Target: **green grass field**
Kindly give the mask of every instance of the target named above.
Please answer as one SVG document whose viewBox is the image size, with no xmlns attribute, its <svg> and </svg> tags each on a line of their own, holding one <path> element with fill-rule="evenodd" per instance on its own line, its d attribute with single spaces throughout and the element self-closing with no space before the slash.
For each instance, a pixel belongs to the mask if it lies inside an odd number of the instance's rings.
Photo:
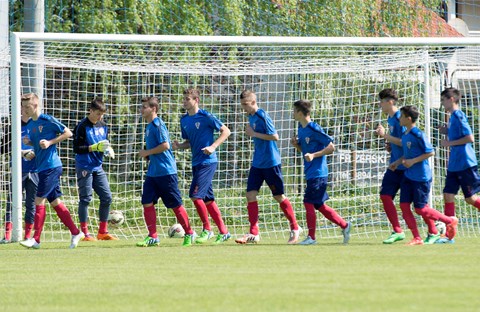
<svg viewBox="0 0 480 312">
<path fill-rule="evenodd" d="M 314 246 L 289 246 L 283 241 L 263 240 L 257 245 L 236 245 L 232 240 L 223 246 L 197 246 L 182 248 L 180 239 L 163 239 L 160 247 L 136 248 L 132 239 L 113 242 L 81 242 L 76 250 L 68 250 L 69 243 L 42 243 L 41 250 L 26 250 L 18 244 L 0 246 L 1 276 L 0 311 L 252 311 L 480 311 L 480 242 L 478 238 L 458 238 L 455 245 L 406 246 L 401 242 L 391 245 L 381 245 L 381 238 L 364 238 L 352 237 L 351 244 L 346 246 L 340 244 L 340 239 L 324 239 Z"/>
</svg>

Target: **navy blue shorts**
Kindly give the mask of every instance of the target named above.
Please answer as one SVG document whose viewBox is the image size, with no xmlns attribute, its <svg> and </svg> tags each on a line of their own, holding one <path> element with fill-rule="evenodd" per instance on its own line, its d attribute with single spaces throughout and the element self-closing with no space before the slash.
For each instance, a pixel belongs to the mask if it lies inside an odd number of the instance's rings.
<svg viewBox="0 0 480 312">
<path fill-rule="evenodd" d="M 52 202 L 63 195 L 60 188 L 60 177 L 63 171 L 62 167 L 57 167 L 38 172 L 38 177 L 39 179 L 37 191 L 37 197 L 42 198 L 46 198 L 48 202 Z"/>
<path fill-rule="evenodd" d="M 328 178 L 326 177 L 316 178 L 307 180 L 307 185 L 304 196 L 304 203 L 309 203 L 320 206 L 324 204 L 325 201 L 329 199 L 329 197 L 326 190 L 327 186 Z"/>
<path fill-rule="evenodd" d="M 217 163 L 212 163 L 208 164 L 202 164 L 192 167 L 193 177 L 189 192 L 189 198 L 195 198 L 202 199 L 206 202 L 213 201 L 214 199 L 214 195 L 212 186 L 212 182 L 215 172 L 217 168 Z"/>
<path fill-rule="evenodd" d="M 247 184 L 247 192 L 252 191 L 259 191 L 264 181 L 266 182 L 269 187 L 271 191 L 273 196 L 280 195 L 284 195 L 284 185 L 282 173 L 281 169 L 281 165 L 279 165 L 269 168 L 258 168 L 251 166 L 249 174 Z"/>
<path fill-rule="evenodd" d="M 453 194 L 457 194 L 460 187 L 461 187 L 465 198 L 469 198 L 480 191 L 480 175 L 479 177 L 477 166 L 473 166 L 462 171 L 456 172 L 447 171 L 445 186 L 442 193 Z"/>
<path fill-rule="evenodd" d="M 431 183 L 431 181 L 424 182 L 420 182 L 411 180 L 406 177 L 404 177 L 403 181 L 402 179 L 400 198 L 400 203 L 414 203 L 414 208 L 418 208 L 420 209 L 425 207 L 428 203 Z"/>
<path fill-rule="evenodd" d="M 156 204 L 160 197 L 167 208 L 176 208 L 182 204 L 181 195 L 178 186 L 178 181 L 177 174 L 173 174 L 171 175 L 164 176 L 158 177 L 151 177 L 147 176 L 144 182 L 143 186 L 142 201 L 141 199 L 142 204 L 147 204 L 151 203 Z"/>
<path fill-rule="evenodd" d="M 382 183 L 380 191 L 380 195 L 389 195 L 393 197 L 394 199 L 399 190 L 404 176 L 404 170 L 396 170 L 394 171 L 387 169 L 383 177 Z"/>
</svg>

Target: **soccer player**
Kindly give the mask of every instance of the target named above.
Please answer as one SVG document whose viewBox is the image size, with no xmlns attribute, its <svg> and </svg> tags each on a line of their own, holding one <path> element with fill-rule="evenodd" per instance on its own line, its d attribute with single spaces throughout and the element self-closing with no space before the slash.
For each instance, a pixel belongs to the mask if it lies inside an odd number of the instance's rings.
<svg viewBox="0 0 480 312">
<path fill-rule="evenodd" d="M 70 248 L 76 248 L 80 240 L 85 236 L 75 225 L 67 208 L 61 200 L 60 177 L 62 173 L 62 164 L 57 152 L 56 144 L 71 137 L 72 133 L 68 128 L 52 116 L 45 114 L 41 114 L 39 104 L 39 99 L 37 95 L 33 93 L 22 95 L 21 101 L 24 114 L 32 119 L 28 124 L 27 129 L 30 137 L 24 137 L 24 144 L 33 145 L 39 180 L 35 201 L 34 234 L 32 238 L 19 242 L 22 246 L 36 249 L 40 248 L 40 238 L 43 228 L 46 216 L 45 206 L 46 200 L 53 207 L 61 221 L 70 231 L 72 236 L 71 241 Z"/>
<path fill-rule="evenodd" d="M 212 217 L 219 230 L 219 232 L 214 243 L 220 244 L 228 240 L 231 236 L 226 227 L 222 218 L 221 213 L 214 199 L 214 195 L 212 186 L 212 182 L 217 166 L 217 161 L 216 148 L 222 144 L 229 136 L 230 132 L 229 128 L 213 115 L 205 110 L 199 109 L 200 95 L 198 89 L 191 88 L 184 90 L 183 106 L 187 112 L 181 119 L 181 131 L 184 142 L 173 141 L 172 150 L 191 148 L 192 156 L 192 167 L 193 177 L 189 192 L 189 196 L 195 206 L 203 225 L 202 233 L 196 238 L 195 242 L 199 244 L 204 243 L 215 235 L 211 229 L 208 214 Z M 219 131 L 220 135 L 215 141 L 214 139 L 214 131 Z"/>
<path fill-rule="evenodd" d="M 450 114 L 448 127 L 442 127 L 441 132 L 448 135 L 448 140 L 442 140 L 441 145 L 445 147 L 450 147 L 450 152 L 444 190 L 443 189 L 444 203 L 444 213 L 448 216 L 455 216 L 455 196 L 461 186 L 466 202 L 480 210 L 480 198 L 476 195 L 480 190 L 480 178 L 477 167 L 477 159 L 472 145 L 474 138 L 466 116 L 459 108 L 459 102 L 461 98 L 461 92 L 454 88 L 448 88 L 441 92 L 441 102 L 446 112 Z M 447 238 L 441 238 L 436 243 L 455 243 Z"/>
<path fill-rule="evenodd" d="M 270 116 L 263 110 L 259 108 L 256 99 L 256 94 L 250 90 L 245 90 L 240 94 L 241 107 L 247 113 L 249 120 L 245 133 L 250 137 L 252 137 L 254 142 L 254 155 L 247 182 L 247 190 L 246 197 L 248 202 L 247 207 L 250 226 L 250 231 L 242 237 L 235 240 L 238 244 L 255 243 L 259 242 L 258 216 L 259 212 L 257 198 L 258 191 L 265 180 L 268 185 L 274 198 L 279 204 L 281 209 L 288 220 L 290 224 L 290 235 L 288 243 L 293 244 L 297 243 L 301 229 L 297 223 L 293 208 L 289 200 L 284 194 L 284 185 L 281 166 L 280 154 L 276 142 L 279 138 Z"/>
<path fill-rule="evenodd" d="M 22 152 L 22 188 L 25 192 L 25 197 L 24 234 L 24 240 L 29 239 L 30 238 L 33 227 L 35 212 L 35 197 L 38 185 L 38 177 L 37 170 L 34 159 L 35 155 L 32 146 L 23 144 L 23 139 L 21 144 Z M 5 221 L 5 234 L 4 239 L 0 240 L 0 244 L 6 244 L 11 242 L 12 223 L 11 220 L 11 185 L 7 192 L 7 199 Z M 22 137 L 28 137 L 28 133 L 27 126 L 31 119 L 24 114 L 22 106 L 21 129 Z M 10 143 L 11 138 L 10 131 L 7 131 L 6 136 L 7 139 L 2 143 L 6 144 L 2 148 L 2 153 L 6 153 L 10 148 Z"/>
<path fill-rule="evenodd" d="M 400 125 L 400 118 L 401 114 L 396 105 L 398 98 L 397 92 L 393 89 L 388 88 L 381 91 L 379 95 L 382 112 L 388 115 L 389 132 L 388 133 L 382 125 L 378 125 L 376 131 L 377 135 L 386 140 L 390 145 L 390 154 L 391 152 L 390 164 L 403 156 L 403 152 L 401 138 L 405 128 Z M 383 178 L 380 193 L 380 197 L 383 207 L 388 219 L 392 226 L 393 231 L 389 237 L 382 242 L 385 244 L 390 244 L 405 239 L 405 234 L 400 225 L 394 201 L 396 195 L 400 188 L 400 185 L 404 175 L 405 167 L 400 164 L 395 171 L 387 169 Z"/>
<path fill-rule="evenodd" d="M 335 149 L 332 138 L 326 134 L 322 128 L 316 123 L 311 120 L 312 102 L 305 100 L 299 100 L 294 103 L 294 119 L 299 122 L 298 131 L 298 137 L 293 137 L 291 140 L 292 145 L 303 154 L 304 162 L 304 171 L 307 181 L 307 185 L 304 196 L 304 204 L 306 211 L 306 217 L 308 229 L 308 235 L 299 245 L 312 245 L 317 243 L 315 235 L 316 229 L 316 214 L 315 209 L 319 210 L 327 219 L 341 227 L 343 236 L 343 243 L 348 244 L 350 237 L 351 223 L 347 222 L 337 214 L 338 213 L 324 202 L 330 198 L 326 192 L 328 175 L 327 161 L 325 156 L 331 154 Z"/>
<path fill-rule="evenodd" d="M 99 217 L 100 223 L 97 236 L 97 240 L 118 240 L 118 238 L 108 233 L 108 219 L 112 197 L 106 173 L 102 168 L 103 156 L 114 157 L 114 153 L 108 140 L 108 128 L 106 124 L 102 119 L 106 111 L 105 103 L 100 98 L 96 98 L 90 103 L 88 116 L 82 119 L 74 129 L 73 134 L 74 139 L 73 144 L 73 149 L 75 154 L 77 183 L 79 190 L 79 202 L 78 213 L 80 221 L 80 227 L 85 236 L 83 241 L 96 241 L 95 237 L 88 232 L 88 207 L 93 195 L 94 190 L 100 198 Z"/>
<path fill-rule="evenodd" d="M 154 97 L 142 98 L 141 115 L 148 123 L 145 132 L 146 148 L 139 151 L 139 156 L 149 161 L 147 174 L 143 185 L 142 202 L 145 222 L 149 233 L 147 237 L 135 245 L 142 247 L 158 246 L 160 243 L 156 228 L 157 217 L 155 205 L 160 197 L 165 206 L 172 209 L 175 214 L 178 223 L 181 224 L 185 232 L 183 246 L 191 246 L 195 239 L 196 235 L 193 231 L 190 226 L 187 212 L 183 206 L 180 192 L 178 186 L 177 168 L 170 144 L 169 133 L 163 120 L 158 117 L 159 105 L 158 98 Z"/>
<path fill-rule="evenodd" d="M 449 217 L 428 206 L 428 200 L 432 178 L 431 170 L 428 162 L 428 158 L 434 155 L 433 148 L 423 132 L 415 126 L 419 116 L 417 108 L 413 106 L 405 106 L 400 109 L 401 113 L 400 122 L 401 126 L 407 127 L 402 139 L 403 156 L 389 165 L 390 170 L 395 171 L 401 163 L 406 168 L 401 185 L 400 204 L 402 213 L 407 225 L 413 234 L 413 239 L 406 245 L 415 245 L 432 244 L 440 238 L 433 221 L 439 220 L 443 222 L 447 225 L 446 235 L 449 239 L 453 239 L 456 234 L 458 221 L 457 217 Z M 415 218 L 411 210 L 411 203 L 413 202 L 416 213 L 422 216 L 428 227 L 429 232 L 425 242 L 420 237 Z"/>
</svg>

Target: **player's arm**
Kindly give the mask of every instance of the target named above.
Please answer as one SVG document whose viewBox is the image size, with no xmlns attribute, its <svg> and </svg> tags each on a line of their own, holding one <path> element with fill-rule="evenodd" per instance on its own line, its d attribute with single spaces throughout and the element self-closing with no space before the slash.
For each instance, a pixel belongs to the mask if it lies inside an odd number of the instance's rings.
<svg viewBox="0 0 480 312">
<path fill-rule="evenodd" d="M 323 149 L 314 153 L 306 153 L 304 156 L 304 157 L 307 162 L 309 162 L 316 158 L 331 154 L 334 152 L 335 148 L 334 144 L 331 141 L 328 145 Z"/>
<path fill-rule="evenodd" d="M 294 136 L 295 137 L 292 137 L 290 141 L 291 143 L 295 148 L 298 152 L 302 152 L 301 146 L 298 142 L 298 137 Z"/>
<path fill-rule="evenodd" d="M 403 159 L 402 163 L 405 167 L 409 168 L 415 164 L 427 159 L 430 157 L 434 156 L 435 153 L 432 151 L 433 152 L 425 153 L 417 157 L 409 159 Z"/>
<path fill-rule="evenodd" d="M 384 139 L 389 142 L 401 147 L 402 145 L 401 138 L 398 138 L 393 136 L 386 132 L 385 128 L 381 125 L 378 125 L 377 129 L 375 130 L 378 136 Z"/>
<path fill-rule="evenodd" d="M 191 148 L 190 141 L 187 139 L 183 141 L 185 142 L 180 143 L 176 140 L 172 142 L 172 150 L 187 149 Z"/>
<path fill-rule="evenodd" d="M 220 135 L 219 136 L 212 145 L 208 146 L 209 147 L 202 148 L 203 152 L 208 155 L 212 154 L 218 146 L 219 146 L 230 136 L 231 132 L 229 128 L 227 126 L 223 125 L 222 126 L 219 131 L 220 131 Z"/>
<path fill-rule="evenodd" d="M 73 135 L 73 147 L 74 153 L 79 154 L 85 154 L 91 151 L 87 142 L 86 141 L 85 136 L 86 138 L 85 128 L 80 125 L 76 125 L 78 126 L 74 128 Z"/>
<path fill-rule="evenodd" d="M 39 144 L 42 149 L 45 149 L 52 145 L 54 145 L 67 139 L 71 137 L 72 137 L 73 134 L 72 134 L 71 130 L 66 127 L 65 126 L 63 133 L 62 133 L 56 137 L 50 140 L 48 140 L 44 139 L 40 140 Z"/>
<path fill-rule="evenodd" d="M 388 168 L 389 170 L 394 171 L 402 164 L 405 159 L 403 156 L 402 157 L 398 159 L 394 162 L 389 165 Z"/>
<path fill-rule="evenodd" d="M 160 154 L 169 149 L 170 149 L 170 145 L 167 141 L 160 144 L 154 148 L 147 150 L 140 150 L 139 152 L 139 156 L 145 158 L 149 157 L 150 155 L 159 154 Z"/>
<path fill-rule="evenodd" d="M 253 138 L 257 138 L 268 141 L 278 141 L 279 139 L 279 137 L 277 133 L 273 134 L 267 134 L 256 132 L 253 129 L 250 125 L 247 125 L 247 127 L 245 133 L 249 136 Z"/>
<path fill-rule="evenodd" d="M 445 147 L 452 146 L 464 145 L 469 143 L 473 143 L 474 142 L 474 138 L 472 134 L 469 134 L 459 139 L 451 141 L 445 140 L 441 140 L 441 145 Z"/>
</svg>

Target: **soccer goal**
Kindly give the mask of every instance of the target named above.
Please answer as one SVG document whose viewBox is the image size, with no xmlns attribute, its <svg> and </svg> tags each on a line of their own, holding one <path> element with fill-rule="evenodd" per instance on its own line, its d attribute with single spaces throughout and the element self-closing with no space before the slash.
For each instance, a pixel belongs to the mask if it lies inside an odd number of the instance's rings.
<svg viewBox="0 0 480 312">
<path fill-rule="evenodd" d="M 437 129 L 448 118 L 440 106 L 440 91 L 447 86 L 458 87 L 465 96 L 460 106 L 468 115 L 476 140 L 480 138 L 479 109 L 480 39 L 470 38 L 329 38 L 164 36 L 14 33 L 11 40 L 12 122 L 12 168 L 14 216 L 17 240 L 22 226 L 20 148 L 20 95 L 27 85 L 39 85 L 45 112 L 51 114 L 72 129 L 87 113 L 88 103 L 96 96 L 103 97 L 109 107 L 105 119 L 110 129 L 110 138 L 117 156 L 114 160 L 105 159 L 104 168 L 108 174 L 114 200 L 111 209 L 123 211 L 126 221 L 122 226 L 110 230 L 122 238 L 142 237 L 146 232 L 140 200 L 147 163 L 136 154 L 144 145 L 145 122 L 139 114 L 140 99 L 146 96 L 158 96 L 161 104 L 161 118 L 166 122 L 172 140 L 181 140 L 182 91 L 190 86 L 201 90 L 201 107 L 213 113 L 231 129 L 232 134 L 218 150 L 219 166 L 213 182 L 216 199 L 231 233 L 235 235 L 243 234 L 249 228 L 245 197 L 246 181 L 252 157 L 252 140 L 243 133 L 248 120 L 240 107 L 239 94 L 245 89 L 253 89 L 257 94 L 259 106 L 270 114 L 278 132 L 286 190 L 302 227 L 306 228 L 303 195 L 305 185 L 302 158 L 289 143 L 297 128 L 291 112 L 294 100 L 307 99 L 314 102 L 313 118 L 335 139 L 336 151 L 329 157 L 329 204 L 354 225 L 353 235 L 367 236 L 387 233 L 390 229 L 379 198 L 379 187 L 389 159 L 383 142 L 373 131 L 379 123 L 386 125 L 387 116 L 381 116 L 377 95 L 384 88 L 395 88 L 401 97 L 400 105 L 417 105 L 422 113 L 419 125 L 431 139 L 437 153 L 431 162 L 434 169 L 432 207 L 443 211 L 442 191 L 448 151 L 439 145 L 441 135 Z M 265 184 L 259 197 L 261 235 L 273 238 L 288 238 L 289 225 Z M 64 166 L 62 181 L 63 200 L 75 218 L 78 202 L 72 142 L 63 142 L 58 147 Z M 175 151 L 180 186 L 186 207 L 196 231 L 201 231 L 201 223 L 187 195 L 191 178 L 190 151 Z M 460 221 L 460 235 L 475 236 L 480 234 L 477 209 L 465 205 L 460 194 L 457 200 L 457 210 Z M 48 209 L 43 240 L 48 241 L 69 239 L 70 235 L 60 224 L 52 208 Z M 159 233 L 166 235 L 168 229 L 175 221 L 174 214 L 158 203 Z M 323 217 L 319 217 L 317 226 L 319 238 L 339 237 L 342 232 Z M 96 231 L 98 220 L 98 199 L 94 198 L 89 211 L 91 231 Z M 474 143 L 477 154 L 480 149 L 479 143 Z M 8 162 L 7 155 L 1 161 Z"/>
</svg>

